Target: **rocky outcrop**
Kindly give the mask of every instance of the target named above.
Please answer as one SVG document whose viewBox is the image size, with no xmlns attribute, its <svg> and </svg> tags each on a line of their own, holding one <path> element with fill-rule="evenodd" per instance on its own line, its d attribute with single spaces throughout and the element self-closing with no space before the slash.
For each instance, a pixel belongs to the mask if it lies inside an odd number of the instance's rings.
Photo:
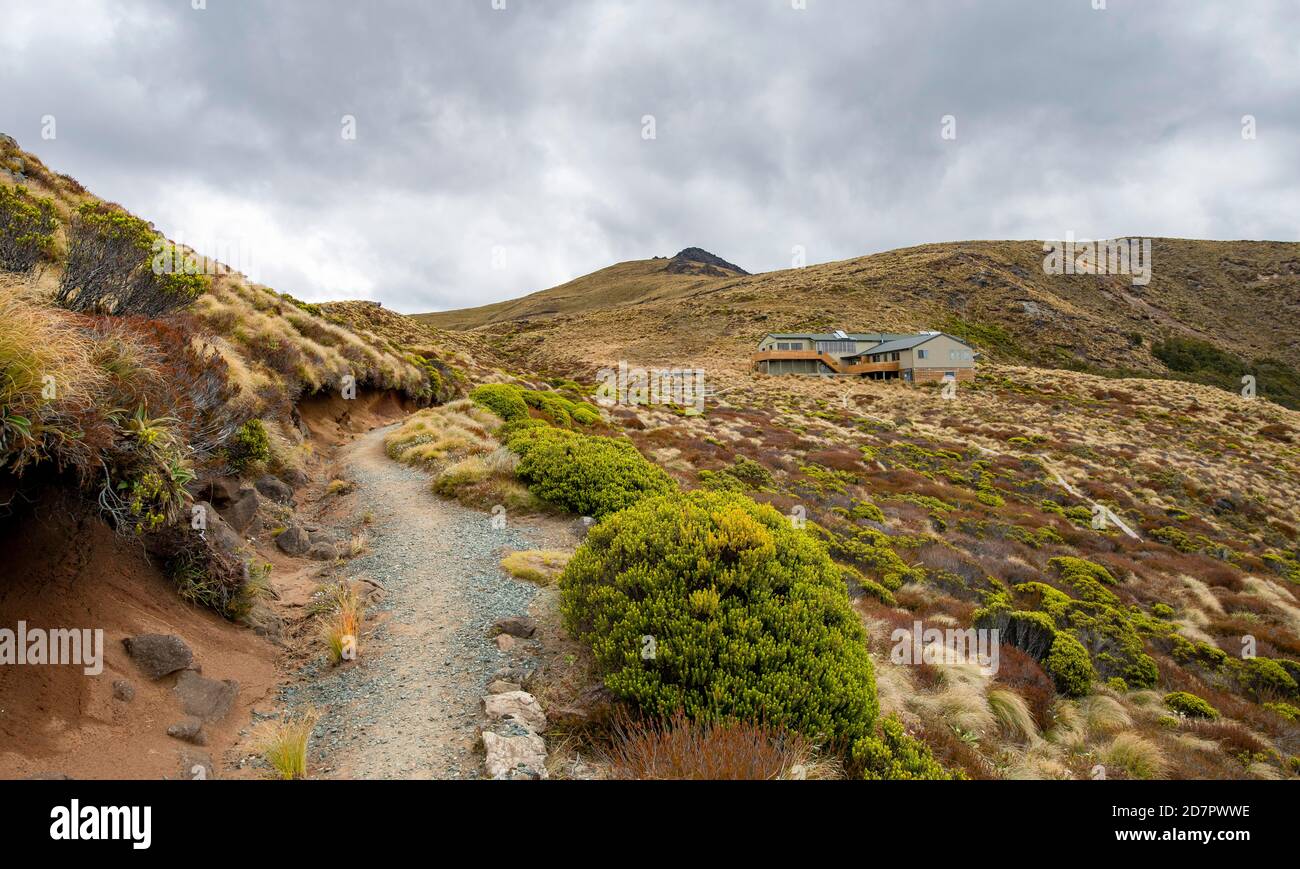
<svg viewBox="0 0 1300 869">
<path fill-rule="evenodd" d="M 738 275 L 750 275 L 747 271 L 709 252 L 697 247 L 690 247 L 683 250 L 671 259 L 665 268 L 666 272 L 674 274 L 699 274 L 717 277 L 726 276 L 725 270 Z"/>
</svg>

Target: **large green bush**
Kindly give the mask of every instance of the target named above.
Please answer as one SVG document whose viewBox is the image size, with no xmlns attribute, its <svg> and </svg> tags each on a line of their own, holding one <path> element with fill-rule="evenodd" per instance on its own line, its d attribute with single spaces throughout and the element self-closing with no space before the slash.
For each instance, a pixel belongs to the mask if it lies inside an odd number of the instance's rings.
<svg viewBox="0 0 1300 869">
<path fill-rule="evenodd" d="M 579 514 L 599 518 L 627 507 L 644 497 L 674 491 L 675 485 L 665 472 L 645 459 L 630 441 L 581 434 L 561 429 L 534 426 L 515 430 L 508 439 L 507 446 L 522 457 L 515 473 L 537 497 Z"/>
<path fill-rule="evenodd" d="M 668 715 L 680 709 L 695 719 L 738 718 L 793 729 L 813 737 L 843 739 L 846 746 L 871 733 L 877 710 L 874 674 L 861 623 L 851 608 L 841 574 L 822 544 L 775 510 L 734 493 L 698 491 L 646 499 L 594 526 L 560 578 L 561 606 L 566 628 L 591 646 L 608 688 L 651 714 Z"/>
</svg>

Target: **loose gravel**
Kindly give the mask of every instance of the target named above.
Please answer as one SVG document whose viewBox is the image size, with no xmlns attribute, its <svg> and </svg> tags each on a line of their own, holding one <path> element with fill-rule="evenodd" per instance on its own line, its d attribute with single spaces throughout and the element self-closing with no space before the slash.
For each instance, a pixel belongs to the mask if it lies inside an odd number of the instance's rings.
<svg viewBox="0 0 1300 869">
<path fill-rule="evenodd" d="M 343 576 L 372 579 L 385 590 L 382 601 L 371 609 L 389 614 L 377 628 L 368 618 L 358 661 L 336 668 L 321 659 L 306 666 L 295 681 L 281 689 L 281 700 L 293 710 L 313 706 L 323 714 L 312 743 L 312 771 L 319 777 L 385 779 L 482 778 L 481 756 L 475 754 L 482 696 L 495 671 L 520 662 L 519 653 L 501 653 L 487 634 L 496 619 L 526 614 L 537 589 L 508 575 L 499 566 L 504 551 L 543 548 L 552 530 L 543 523 L 509 519 L 506 529 L 493 529 L 491 516 L 433 495 L 428 475 L 394 462 L 384 454 L 383 437 L 389 429 L 379 429 L 346 446 L 339 457 L 347 479 L 357 484 L 357 512 L 371 512 L 370 553 L 348 562 Z"/>
</svg>

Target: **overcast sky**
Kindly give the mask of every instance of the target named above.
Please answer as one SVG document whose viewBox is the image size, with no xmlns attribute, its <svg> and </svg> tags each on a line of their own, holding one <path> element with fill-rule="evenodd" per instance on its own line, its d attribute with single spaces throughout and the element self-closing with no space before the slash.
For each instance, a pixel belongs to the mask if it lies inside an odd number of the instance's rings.
<svg viewBox="0 0 1300 869">
<path fill-rule="evenodd" d="M 255 279 L 309 300 L 372 298 L 407 313 L 470 306 L 525 295 L 613 263 L 701 246 L 754 272 L 789 267 L 796 244 L 813 264 L 932 241 L 1130 235 L 1296 240 L 1300 233 L 1300 25 L 1293 0 L 1105 0 L 977 0 L 498 0 L 205 0 L 111 0 L 0 0 L 0 128 L 45 161 L 202 251 L 233 257 Z M 1255 139 L 1242 137 L 1245 115 L 1255 117 Z M 355 117 L 355 139 L 345 138 L 345 116 Z"/>
</svg>

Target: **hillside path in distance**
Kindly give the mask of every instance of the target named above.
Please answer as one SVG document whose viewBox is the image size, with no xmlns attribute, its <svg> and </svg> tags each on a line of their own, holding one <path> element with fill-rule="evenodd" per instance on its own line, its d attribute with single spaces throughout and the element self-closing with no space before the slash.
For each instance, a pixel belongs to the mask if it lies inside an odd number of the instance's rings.
<svg viewBox="0 0 1300 869">
<path fill-rule="evenodd" d="M 476 754 L 477 728 L 483 721 L 479 702 L 495 672 L 520 660 L 498 650 L 488 633 L 496 619 L 526 614 L 537 589 L 504 573 L 499 562 L 508 551 L 542 548 L 569 535 L 568 523 L 555 519 L 509 519 L 505 529 L 493 529 L 490 515 L 434 495 L 430 475 L 395 462 L 385 454 L 383 440 L 391 427 L 374 430 L 343 447 L 336 458 L 344 478 L 356 484 L 356 511 L 374 515 L 368 530 L 370 551 L 342 568 L 346 578 L 373 580 L 385 590 L 381 601 L 371 607 L 379 616 L 367 619 L 358 661 L 335 668 L 322 661 L 284 689 L 284 699 L 291 708 L 315 707 L 323 713 L 310 748 L 312 777 L 384 779 L 483 778 L 481 752 Z"/>
</svg>

